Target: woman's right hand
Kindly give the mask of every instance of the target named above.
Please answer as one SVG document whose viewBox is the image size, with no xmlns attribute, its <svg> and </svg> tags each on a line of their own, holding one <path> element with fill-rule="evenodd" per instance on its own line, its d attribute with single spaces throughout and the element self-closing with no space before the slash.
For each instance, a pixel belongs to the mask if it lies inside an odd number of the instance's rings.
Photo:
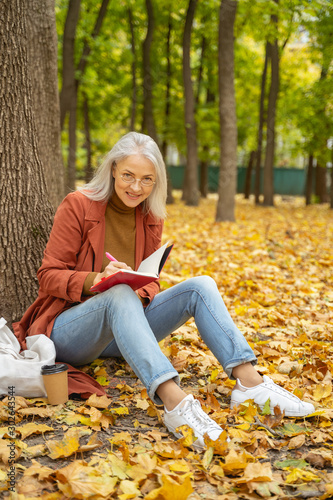
<svg viewBox="0 0 333 500">
<path fill-rule="evenodd" d="M 124 262 L 112 261 L 107 265 L 102 273 L 98 273 L 95 278 L 93 282 L 93 286 L 99 282 L 104 278 L 106 278 L 115 273 L 120 269 L 124 269 L 131 270 L 133 269 L 125 263 Z"/>
</svg>

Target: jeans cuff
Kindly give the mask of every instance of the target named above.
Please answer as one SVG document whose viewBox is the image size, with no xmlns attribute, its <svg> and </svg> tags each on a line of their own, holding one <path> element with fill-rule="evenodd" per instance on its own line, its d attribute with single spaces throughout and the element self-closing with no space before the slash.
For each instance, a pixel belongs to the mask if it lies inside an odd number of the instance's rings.
<svg viewBox="0 0 333 500">
<path fill-rule="evenodd" d="M 236 367 L 243 364 L 248 363 L 250 362 L 253 366 L 257 364 L 258 362 L 257 358 L 250 357 L 252 358 L 250 359 L 245 359 L 241 361 L 237 361 L 229 363 L 227 367 L 224 367 L 224 370 L 230 380 L 236 380 L 236 379 L 232 374 L 232 369 Z"/>
<path fill-rule="evenodd" d="M 175 371 L 170 371 L 162 374 L 153 380 L 149 388 L 148 389 L 148 395 L 153 402 L 158 405 L 163 405 L 163 403 L 156 393 L 156 391 L 161 384 L 169 380 L 174 380 L 179 387 L 180 383 L 180 379 L 179 374 Z"/>
</svg>

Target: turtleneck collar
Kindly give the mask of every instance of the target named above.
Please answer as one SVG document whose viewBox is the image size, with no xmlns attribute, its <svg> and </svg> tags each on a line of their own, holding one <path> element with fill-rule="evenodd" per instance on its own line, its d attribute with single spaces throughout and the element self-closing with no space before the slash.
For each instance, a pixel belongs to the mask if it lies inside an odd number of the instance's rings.
<svg viewBox="0 0 333 500">
<path fill-rule="evenodd" d="M 114 192 L 108 204 L 114 211 L 120 214 L 130 215 L 130 214 L 135 212 L 135 207 L 130 207 L 126 206 L 123 202 L 118 196 L 116 192 Z"/>
</svg>

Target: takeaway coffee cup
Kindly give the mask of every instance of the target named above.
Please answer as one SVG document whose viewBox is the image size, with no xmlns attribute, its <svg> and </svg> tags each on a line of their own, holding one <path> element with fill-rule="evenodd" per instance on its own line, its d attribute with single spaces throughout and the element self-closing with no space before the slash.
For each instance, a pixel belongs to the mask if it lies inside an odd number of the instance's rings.
<svg viewBox="0 0 333 500">
<path fill-rule="evenodd" d="M 53 365 L 46 365 L 42 366 L 41 371 L 43 378 L 44 385 L 47 393 L 48 400 L 51 405 L 55 405 L 60 404 L 67 402 L 68 398 L 68 366 L 65 364 L 55 364 Z"/>
</svg>

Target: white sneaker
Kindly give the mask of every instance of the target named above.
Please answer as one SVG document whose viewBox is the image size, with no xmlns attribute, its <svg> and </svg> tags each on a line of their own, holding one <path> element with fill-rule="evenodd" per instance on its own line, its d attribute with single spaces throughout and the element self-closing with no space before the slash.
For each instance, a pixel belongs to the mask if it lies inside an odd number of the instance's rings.
<svg viewBox="0 0 333 500">
<path fill-rule="evenodd" d="M 248 388 L 244 387 L 238 379 L 231 395 L 231 402 L 230 407 L 233 408 L 250 399 L 254 401 L 262 410 L 268 399 L 270 399 L 270 405 L 271 413 L 274 414 L 274 407 L 279 405 L 281 412 L 285 411 L 285 416 L 296 417 L 302 417 L 312 413 L 316 410 L 311 403 L 303 402 L 299 398 L 276 384 L 268 377 L 264 375 L 263 378 L 264 382 L 254 387 Z"/>
<path fill-rule="evenodd" d="M 204 449 L 206 446 L 204 442 L 204 434 L 208 434 L 211 439 L 215 441 L 219 436 L 223 430 L 220 426 L 207 415 L 202 409 L 199 401 L 194 399 L 193 395 L 188 395 L 171 411 L 167 411 L 164 407 L 164 423 L 168 430 L 178 438 L 184 437 L 181 433 L 177 432 L 177 428 L 186 425 L 192 429 L 197 440 L 191 445 L 195 448 L 200 449 Z"/>
</svg>

